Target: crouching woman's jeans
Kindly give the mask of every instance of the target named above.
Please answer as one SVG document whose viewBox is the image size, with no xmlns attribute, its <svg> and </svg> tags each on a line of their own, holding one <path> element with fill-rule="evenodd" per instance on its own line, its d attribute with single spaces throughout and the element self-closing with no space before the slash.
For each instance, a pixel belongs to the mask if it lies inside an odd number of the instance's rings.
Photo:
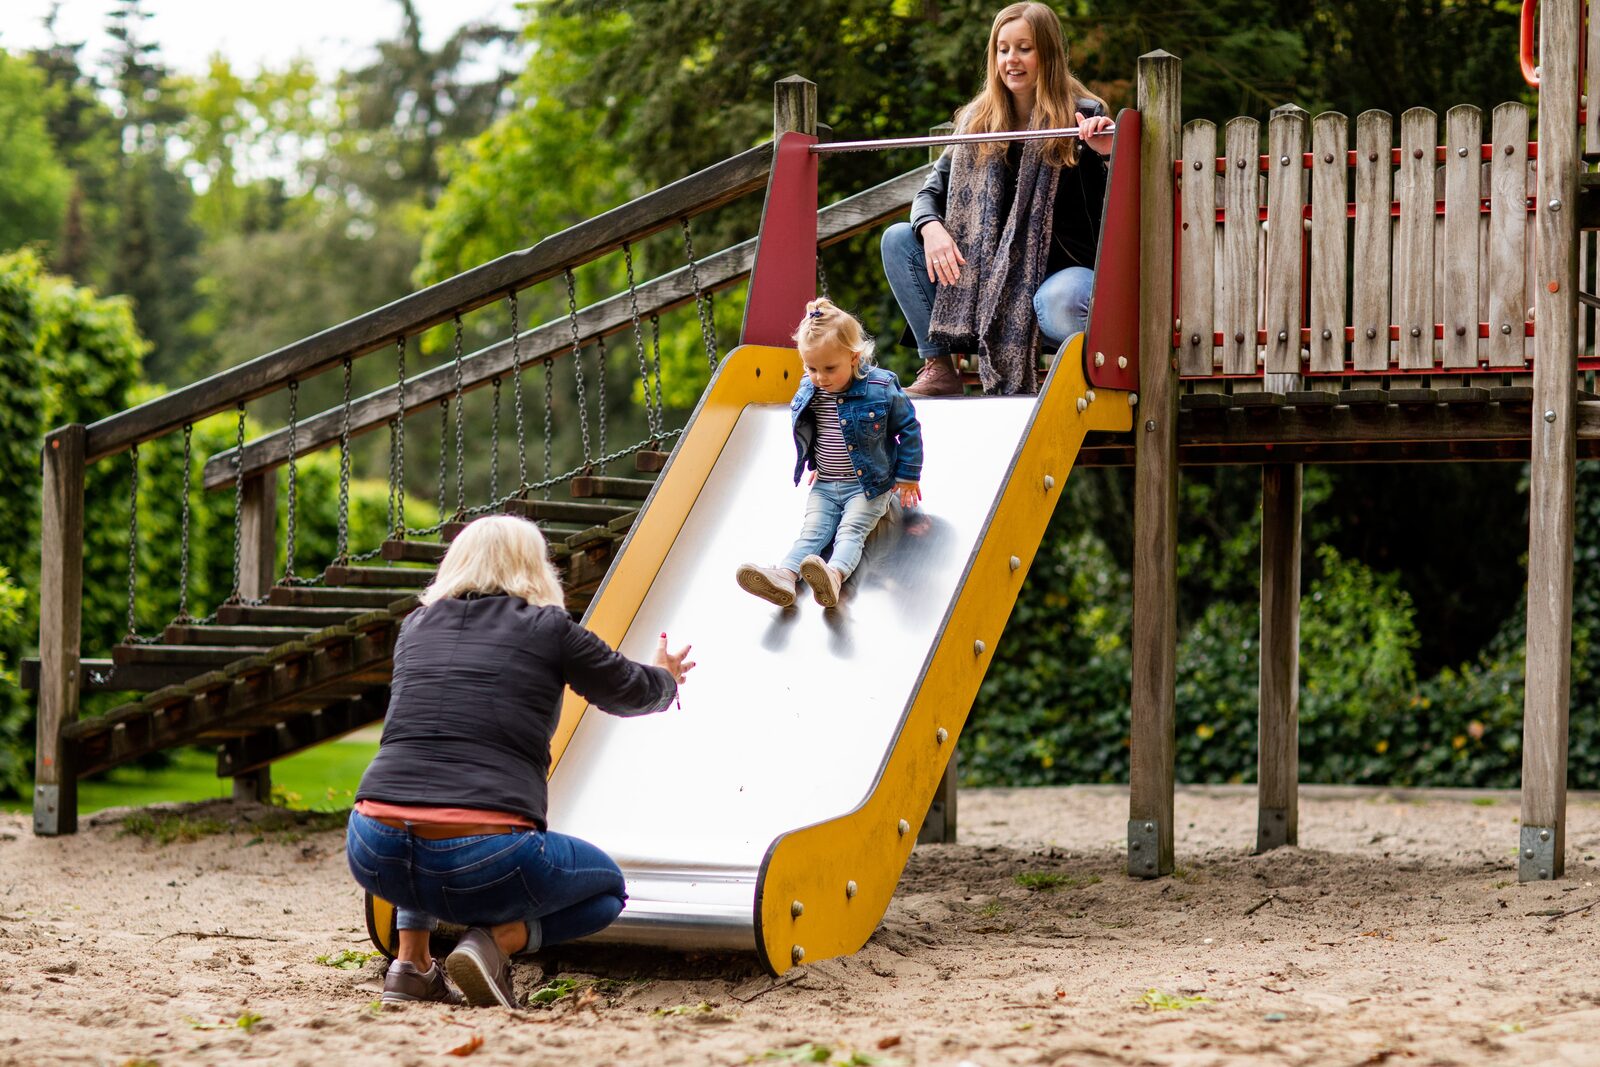
<svg viewBox="0 0 1600 1067">
<path fill-rule="evenodd" d="M 616 863 L 599 848 L 574 837 L 538 830 L 429 840 L 352 811 L 347 828 L 347 862 L 359 886 L 395 905 L 399 930 L 433 930 L 440 919 L 465 926 L 487 927 L 521 919 L 528 924 L 531 950 L 590 935 L 608 926 L 622 911 L 626 898 L 624 878 Z"/>
</svg>

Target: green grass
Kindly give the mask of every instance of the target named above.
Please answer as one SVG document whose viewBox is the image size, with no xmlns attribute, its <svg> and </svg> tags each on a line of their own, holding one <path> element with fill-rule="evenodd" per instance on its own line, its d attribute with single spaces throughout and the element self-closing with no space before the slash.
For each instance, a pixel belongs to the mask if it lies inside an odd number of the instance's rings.
<svg viewBox="0 0 1600 1067">
<path fill-rule="evenodd" d="M 214 799 L 231 795 L 231 780 L 217 777 L 214 751 L 186 747 L 175 752 L 172 764 L 156 771 L 128 765 L 79 784 L 79 813 L 85 814 L 109 807 Z M 354 790 L 377 749 L 376 741 L 348 738 L 324 744 L 272 765 L 273 788 L 292 808 L 318 810 L 349 808 Z M 30 812 L 28 801 L 0 801 L 0 810 Z"/>
</svg>

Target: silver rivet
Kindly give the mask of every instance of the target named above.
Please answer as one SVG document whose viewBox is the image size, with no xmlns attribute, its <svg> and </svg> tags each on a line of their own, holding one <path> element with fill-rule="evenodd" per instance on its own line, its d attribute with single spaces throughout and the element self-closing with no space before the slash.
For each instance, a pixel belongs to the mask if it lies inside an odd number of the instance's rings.
<svg viewBox="0 0 1600 1067">
<path fill-rule="evenodd" d="M 1330 164 L 1334 162 L 1334 157 L 1332 153 L 1325 153 L 1323 157 L 1324 163 Z"/>
<path fill-rule="evenodd" d="M 1548 423 L 1553 423 L 1556 418 L 1556 413 L 1552 410 L 1547 410 L 1544 414 L 1544 420 Z"/>
<path fill-rule="evenodd" d="M 1055 486 L 1055 478 L 1051 475 L 1048 474 L 1044 476 L 1043 485 L 1046 490 L 1053 490 Z"/>
<path fill-rule="evenodd" d="M 1413 326 L 1410 331 L 1410 336 L 1414 338 L 1420 337 L 1421 333 L 1421 327 Z"/>
<path fill-rule="evenodd" d="M 1095 402 L 1096 396 L 1095 391 L 1091 388 L 1086 391 L 1085 398 L 1089 404 Z"/>
<path fill-rule="evenodd" d="M 1152 419 L 1146 421 L 1145 428 L 1147 432 L 1154 432 L 1156 428 L 1156 421 Z"/>
<path fill-rule="evenodd" d="M 1547 830 L 1541 830 L 1539 833 L 1539 839 L 1542 841 L 1547 841 L 1550 837 L 1550 832 Z M 1550 418 L 1553 413 L 1547 413 L 1547 418 Z"/>
<path fill-rule="evenodd" d="M 945 728 L 941 727 L 936 730 L 936 743 L 943 744 L 948 740 L 948 732 Z"/>
<path fill-rule="evenodd" d="M 1246 160 L 1242 159 L 1237 160 L 1236 165 L 1237 169 L 1244 169 L 1246 165 Z"/>
<path fill-rule="evenodd" d="M 792 961 L 796 964 L 800 963 L 805 958 L 805 951 L 803 947 L 799 945 L 792 946 L 791 955 Z"/>
<path fill-rule="evenodd" d="M 1524 856 L 1527 858 L 1533 858 L 1534 854 L 1534 850 L 1530 848 L 1524 850 Z"/>
<path fill-rule="evenodd" d="M 1368 327 L 1365 332 L 1367 339 L 1371 340 L 1376 338 L 1377 330 L 1373 327 Z"/>
<path fill-rule="evenodd" d="M 1322 339 L 1329 340 L 1332 338 L 1332 329 L 1324 328 L 1321 332 Z"/>
<path fill-rule="evenodd" d="M 1146 822 L 1144 825 L 1144 832 L 1154 832 L 1156 828 L 1154 822 Z"/>
<path fill-rule="evenodd" d="M 1467 329 L 1464 325 L 1458 325 L 1455 329 L 1456 336 L 1461 337 L 1466 335 Z"/>
<path fill-rule="evenodd" d="M 973 650 L 975 655 L 982 655 L 986 650 L 986 645 L 981 639 L 973 641 Z"/>
<path fill-rule="evenodd" d="M 1280 165 L 1288 165 L 1290 161 L 1290 157 L 1288 155 L 1284 155 L 1280 157 Z"/>
<path fill-rule="evenodd" d="M 1142 843 L 1138 841 L 1135 841 L 1130 844 L 1130 849 L 1133 851 L 1139 851 L 1142 847 Z"/>
<path fill-rule="evenodd" d="M 1467 148 L 1463 147 L 1459 147 L 1457 151 L 1458 158 L 1464 158 L 1467 156 L 1468 152 Z"/>
<path fill-rule="evenodd" d="M 1021 561 L 1019 557 L 1013 555 L 1009 557 L 1009 564 L 1010 570 L 1014 572 L 1020 569 Z"/>
<path fill-rule="evenodd" d="M 791 907 L 791 916 L 797 918 L 803 915 L 804 907 L 802 902 L 797 900 L 792 902 Z"/>
<path fill-rule="evenodd" d="M 858 890 L 857 884 L 853 879 L 846 882 L 845 893 L 848 898 L 852 898 L 857 894 Z"/>
<path fill-rule="evenodd" d="M 1105 356 L 1103 352 L 1096 352 L 1094 358 L 1095 366 L 1099 367 L 1104 365 L 1105 361 Z"/>
<path fill-rule="evenodd" d="M 907 820 L 901 819 L 897 823 L 897 828 L 899 835 L 904 836 L 909 832 L 910 826 Z"/>
<path fill-rule="evenodd" d="M 1244 332 L 1235 332 L 1234 339 L 1235 343 L 1242 344 L 1245 339 Z"/>
<path fill-rule="evenodd" d="M 1278 341 L 1281 343 L 1286 342 L 1288 338 L 1288 334 L 1286 330 L 1280 330 L 1278 334 Z"/>
<path fill-rule="evenodd" d="M 1123 370 L 1127 369 L 1128 361 L 1126 356 L 1117 356 L 1117 364 L 1119 369 Z"/>
<path fill-rule="evenodd" d="M 1082 413 L 1086 411 L 1088 405 L 1088 401 L 1085 398 L 1081 397 L 1076 400 L 1076 408 L 1077 412 Z"/>
<path fill-rule="evenodd" d="M 1539 873 L 1540 880 L 1549 880 L 1551 877 L 1551 873 L 1549 870 L 1541 869 Z"/>
<path fill-rule="evenodd" d="M 1553 198 L 1548 203 L 1549 210 L 1553 212 L 1559 212 L 1562 206 L 1561 201 Z"/>
<path fill-rule="evenodd" d="M 1130 407 L 1137 406 L 1139 398 L 1137 393 L 1129 393 L 1129 401 Z"/>
<path fill-rule="evenodd" d="M 1508 335 L 1513 331 L 1510 323 L 1502 323 L 1501 330 L 1502 334 Z"/>
<path fill-rule="evenodd" d="M 1191 335 L 1190 342 L 1192 346 L 1198 346 L 1201 340 L 1200 336 L 1197 332 Z"/>
</svg>

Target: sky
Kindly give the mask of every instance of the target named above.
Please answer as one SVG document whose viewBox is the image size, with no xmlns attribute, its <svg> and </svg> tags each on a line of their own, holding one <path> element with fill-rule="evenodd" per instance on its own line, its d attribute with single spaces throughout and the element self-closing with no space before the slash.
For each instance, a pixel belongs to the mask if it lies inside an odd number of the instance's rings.
<svg viewBox="0 0 1600 1067">
<path fill-rule="evenodd" d="M 146 38 L 160 45 L 160 57 L 177 73 L 204 73 L 210 55 L 221 51 L 241 73 L 255 72 L 262 64 L 279 69 L 298 54 L 310 58 L 324 77 L 367 60 L 376 41 L 395 36 L 401 21 L 396 0 L 163 0 L 145 0 L 144 9 L 153 15 L 143 26 Z M 423 26 L 425 44 L 434 48 L 463 23 L 488 18 L 510 26 L 519 22 L 513 0 L 414 0 Z M 86 59 L 96 64 L 112 44 L 102 31 L 112 0 L 59 0 L 58 36 L 67 41 L 87 40 Z M 0 48 L 18 52 L 47 42 L 41 21 L 53 6 L 51 0 L 0 0 Z"/>
</svg>

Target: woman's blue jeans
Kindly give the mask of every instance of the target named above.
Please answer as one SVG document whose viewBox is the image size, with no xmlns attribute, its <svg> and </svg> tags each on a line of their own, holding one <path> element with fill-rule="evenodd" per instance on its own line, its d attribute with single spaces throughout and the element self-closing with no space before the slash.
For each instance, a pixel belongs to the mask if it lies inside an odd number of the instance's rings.
<svg viewBox="0 0 1600 1067">
<path fill-rule="evenodd" d="M 831 540 L 834 546 L 828 562 L 847 579 L 859 563 L 866 538 L 887 511 L 890 495 L 887 491 L 869 500 L 858 481 L 829 481 L 818 478 L 813 484 L 807 499 L 805 516 L 799 536 L 778 567 L 797 573 L 801 562 L 808 555 L 820 553 Z"/>
<path fill-rule="evenodd" d="M 881 239 L 880 250 L 886 278 L 915 338 L 919 355 L 925 359 L 950 355 L 949 349 L 928 341 L 929 324 L 938 283 L 929 280 L 923 246 L 909 223 L 902 222 L 891 225 Z M 1073 266 L 1049 275 L 1034 295 L 1034 306 L 1040 331 L 1052 348 L 1059 348 L 1062 342 L 1086 328 L 1089 301 L 1092 294 L 1094 272 L 1088 268 Z"/>
<path fill-rule="evenodd" d="M 352 811 L 347 828 L 347 859 L 355 880 L 365 890 L 395 905 L 399 930 L 433 930 L 440 919 L 465 926 L 487 927 L 518 920 L 528 922 L 532 947 L 543 947 L 579 938 L 606 928 L 621 913 L 626 899 L 624 877 L 615 862 L 599 848 L 574 837 L 538 830 L 429 840 Z"/>
</svg>

